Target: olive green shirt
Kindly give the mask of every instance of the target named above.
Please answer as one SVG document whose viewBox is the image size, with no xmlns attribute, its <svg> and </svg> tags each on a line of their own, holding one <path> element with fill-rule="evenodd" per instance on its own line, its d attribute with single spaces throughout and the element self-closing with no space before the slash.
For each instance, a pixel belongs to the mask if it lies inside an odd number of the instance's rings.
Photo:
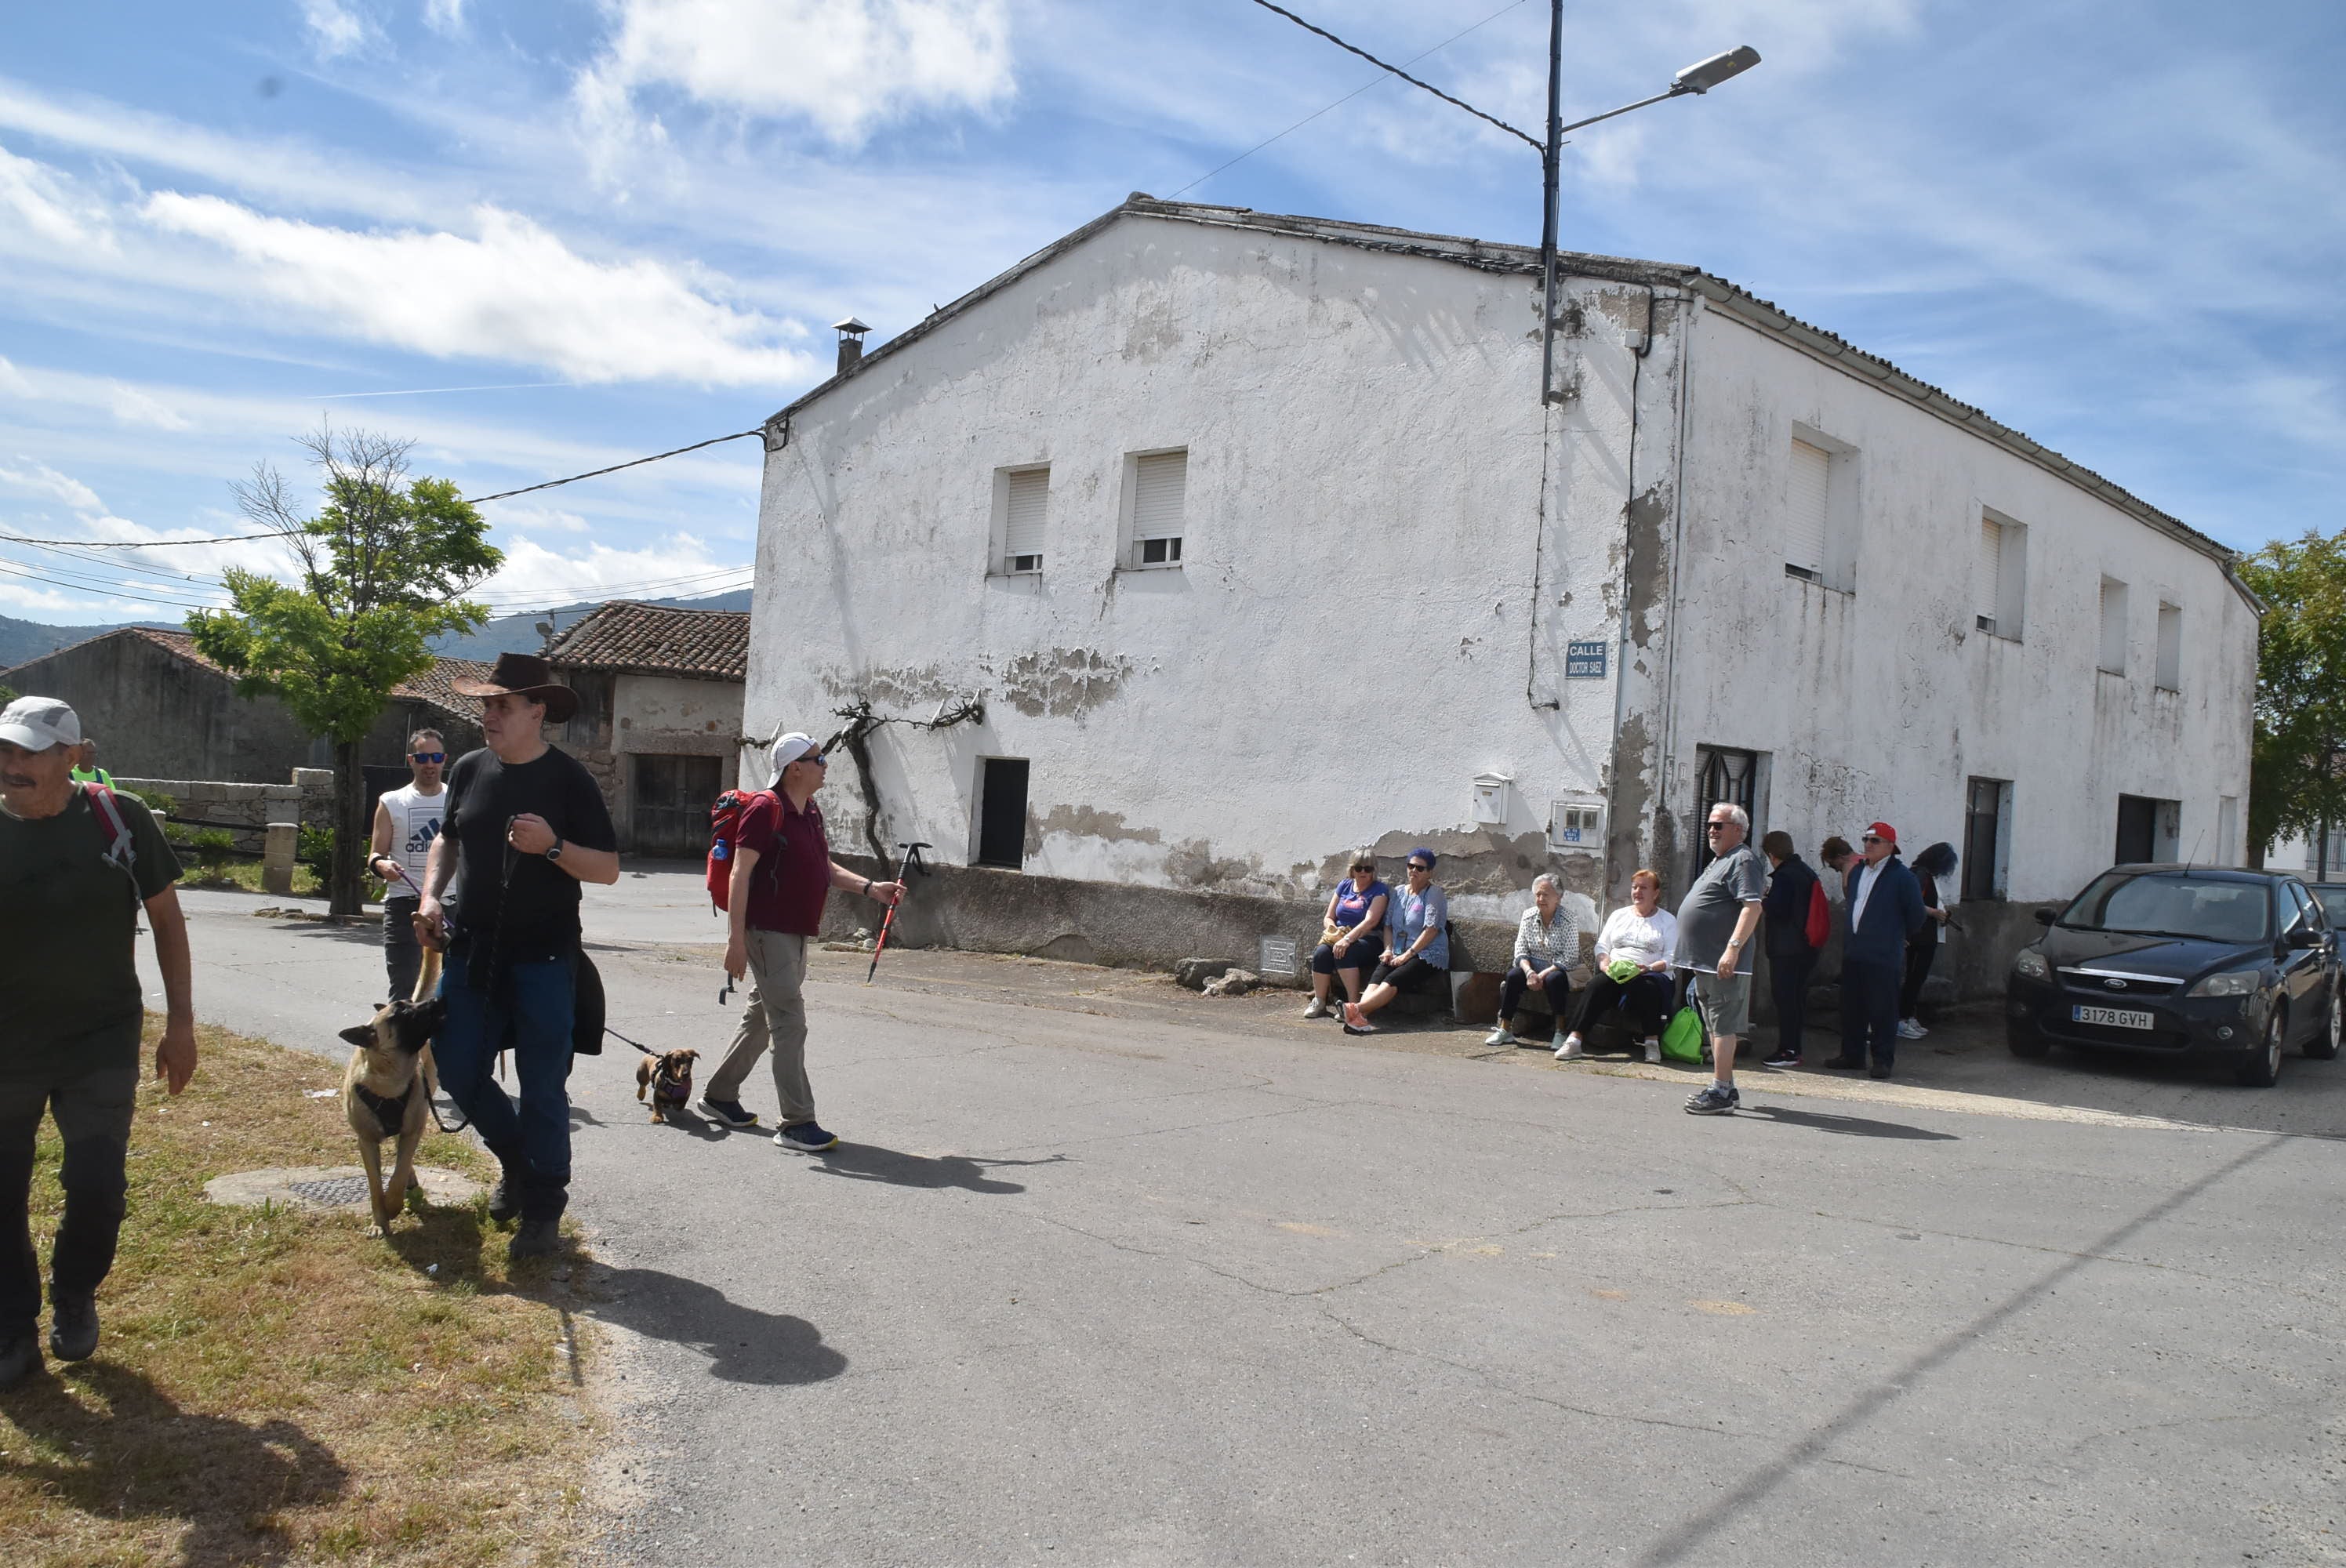
<svg viewBox="0 0 2346 1568">
<path fill-rule="evenodd" d="M 135 935 L 143 903 L 172 884 L 180 874 L 179 863 L 145 805 L 119 793 L 114 798 L 134 845 L 135 858 L 129 875 L 107 859 L 112 831 L 78 785 L 66 809 L 56 817 L 26 820 L 0 810 L 0 995 L 10 999 L 0 1012 L 0 1070 L 31 1064 L 36 1055 L 64 1045 L 136 1059 L 144 1006 L 135 961 Z"/>
</svg>

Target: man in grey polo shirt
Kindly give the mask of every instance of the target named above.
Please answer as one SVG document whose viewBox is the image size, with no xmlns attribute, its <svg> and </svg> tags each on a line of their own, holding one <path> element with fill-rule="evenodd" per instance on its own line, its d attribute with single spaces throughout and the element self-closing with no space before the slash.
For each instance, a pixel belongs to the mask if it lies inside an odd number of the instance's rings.
<svg viewBox="0 0 2346 1568">
<path fill-rule="evenodd" d="M 1767 870 L 1760 856 L 1745 842 L 1750 824 L 1742 808 L 1722 802 L 1712 808 L 1705 828 L 1714 857 L 1690 889 L 1678 911 L 1678 941 L 1672 968 L 1688 971 L 1711 1038 L 1715 1081 L 1687 1101 L 1686 1111 L 1697 1115 L 1731 1114 L 1740 1102 L 1732 1074 L 1739 1036 L 1748 1030 L 1754 959 L 1750 943 L 1767 889 Z"/>
</svg>

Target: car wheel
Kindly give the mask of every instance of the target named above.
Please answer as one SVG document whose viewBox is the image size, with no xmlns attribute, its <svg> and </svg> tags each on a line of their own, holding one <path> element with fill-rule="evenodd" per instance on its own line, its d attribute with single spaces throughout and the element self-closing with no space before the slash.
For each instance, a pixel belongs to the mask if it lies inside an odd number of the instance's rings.
<svg viewBox="0 0 2346 1568">
<path fill-rule="evenodd" d="M 2280 1072 L 2286 1030 L 2284 1010 L 2276 1005 L 2270 1013 L 2261 1046 L 2244 1056 L 2236 1071 L 2237 1082 L 2244 1086 L 2269 1087 L 2275 1084 Z"/>
<path fill-rule="evenodd" d="M 2011 1054 L 2025 1059 L 2042 1059 L 2049 1054 L 2050 1042 L 2033 1028 L 2024 1029 L 2008 1029 L 2007 1041 Z"/>
<path fill-rule="evenodd" d="M 2324 1060 L 2334 1059 L 2339 1055 L 2342 1034 L 2346 1034 L 2346 979 L 2333 982 L 2323 1028 L 2304 1044 L 2304 1054 L 2310 1059 Z"/>
</svg>

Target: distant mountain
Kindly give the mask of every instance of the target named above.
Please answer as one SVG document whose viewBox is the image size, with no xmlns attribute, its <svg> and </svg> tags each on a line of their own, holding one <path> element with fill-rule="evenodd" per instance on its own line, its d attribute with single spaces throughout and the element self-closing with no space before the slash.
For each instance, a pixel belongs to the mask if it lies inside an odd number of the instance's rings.
<svg viewBox="0 0 2346 1568">
<path fill-rule="evenodd" d="M 541 653 L 546 637 L 536 628 L 539 622 L 552 620 L 557 632 L 566 630 L 603 602 L 585 601 L 546 611 L 531 611 L 493 619 L 474 635 L 440 639 L 433 649 L 441 656 L 491 662 L 503 652 Z M 712 610 L 749 610 L 753 591 L 748 588 L 702 598 L 656 598 L 632 601 L 665 606 Z"/>
<path fill-rule="evenodd" d="M 156 621 L 79 626 L 56 626 L 0 616 L 0 670 L 12 667 L 59 649 L 134 624 L 178 630 L 178 623 Z"/>
</svg>

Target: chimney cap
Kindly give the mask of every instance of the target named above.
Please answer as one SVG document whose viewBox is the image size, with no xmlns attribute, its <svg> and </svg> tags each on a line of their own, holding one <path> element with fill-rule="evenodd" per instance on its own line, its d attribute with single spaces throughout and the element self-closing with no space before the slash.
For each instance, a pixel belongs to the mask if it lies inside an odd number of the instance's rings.
<svg viewBox="0 0 2346 1568">
<path fill-rule="evenodd" d="M 852 316 L 833 323 L 833 329 L 845 335 L 860 337 L 872 330 L 870 325 Z"/>
</svg>

